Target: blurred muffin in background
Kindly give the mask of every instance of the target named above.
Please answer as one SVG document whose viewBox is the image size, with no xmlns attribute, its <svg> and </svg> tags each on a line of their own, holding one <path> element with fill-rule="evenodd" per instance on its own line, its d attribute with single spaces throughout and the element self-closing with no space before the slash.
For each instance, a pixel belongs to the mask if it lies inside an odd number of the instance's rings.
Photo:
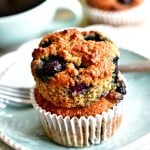
<svg viewBox="0 0 150 150">
<path fill-rule="evenodd" d="M 137 25 L 142 23 L 146 20 L 147 12 L 148 9 L 147 8 L 148 4 L 147 3 L 148 0 L 87 0 L 87 11 L 89 15 L 89 18 L 92 23 L 101 23 L 108 24 L 116 26 L 127 25 Z"/>
</svg>

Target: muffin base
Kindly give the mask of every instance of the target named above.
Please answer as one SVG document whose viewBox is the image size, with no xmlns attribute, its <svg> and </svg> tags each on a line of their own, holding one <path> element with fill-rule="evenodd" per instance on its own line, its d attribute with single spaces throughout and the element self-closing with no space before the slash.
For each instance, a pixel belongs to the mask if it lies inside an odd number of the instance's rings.
<svg viewBox="0 0 150 150">
<path fill-rule="evenodd" d="M 92 144 L 100 144 L 105 141 L 106 141 L 113 135 L 120 125 L 122 119 L 123 111 L 123 101 L 118 102 L 117 104 L 113 106 L 113 108 L 108 110 L 108 111 L 101 114 L 102 115 L 98 114 L 94 117 L 92 116 L 87 117 L 81 116 L 80 118 L 74 117 L 71 118 L 68 116 L 63 117 L 62 115 L 52 114 L 51 112 L 47 112 L 38 105 L 35 100 L 34 95 L 32 90 L 31 95 L 32 100 L 33 98 L 33 105 L 38 114 L 43 126 L 46 133 L 49 138 L 56 143 L 66 146 L 71 147 L 84 147 L 89 146 Z"/>
</svg>

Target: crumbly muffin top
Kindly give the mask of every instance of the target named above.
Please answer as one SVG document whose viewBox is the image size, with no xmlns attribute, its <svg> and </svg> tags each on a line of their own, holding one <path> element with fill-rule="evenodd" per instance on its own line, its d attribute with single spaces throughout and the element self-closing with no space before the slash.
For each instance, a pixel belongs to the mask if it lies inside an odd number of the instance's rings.
<svg viewBox="0 0 150 150">
<path fill-rule="evenodd" d="M 118 11 L 125 10 L 135 7 L 139 5 L 144 1 L 142 0 L 87 0 L 87 3 L 91 6 L 99 9 L 113 11 Z"/>
<path fill-rule="evenodd" d="M 61 80 L 65 80 L 61 82 L 65 82 L 68 78 L 68 76 L 73 77 L 77 76 L 83 79 L 80 79 L 86 84 L 93 84 L 95 83 L 97 78 L 101 78 L 102 79 L 108 76 L 111 76 L 114 69 L 114 65 L 112 61 L 115 57 L 119 55 L 119 52 L 114 43 L 109 40 L 109 39 L 105 37 L 100 33 L 99 33 L 95 31 L 84 32 L 86 31 L 81 32 L 76 29 L 68 29 L 70 30 L 59 31 L 61 32 L 50 33 L 45 36 L 40 43 L 38 48 L 35 49 L 33 53 L 32 70 L 33 75 L 40 78 L 42 75 L 48 77 L 55 75 L 55 77 L 57 76 L 58 78 L 62 77 Z M 61 65 L 60 73 L 55 73 L 51 75 L 47 75 L 43 73 L 40 73 L 43 75 L 38 74 L 37 71 L 44 61 L 48 60 L 51 56 L 52 59 L 59 59 L 59 61 Z M 58 65 L 55 69 L 60 67 L 59 63 Z M 68 81 L 66 82 L 70 82 L 72 81 Z"/>
</svg>

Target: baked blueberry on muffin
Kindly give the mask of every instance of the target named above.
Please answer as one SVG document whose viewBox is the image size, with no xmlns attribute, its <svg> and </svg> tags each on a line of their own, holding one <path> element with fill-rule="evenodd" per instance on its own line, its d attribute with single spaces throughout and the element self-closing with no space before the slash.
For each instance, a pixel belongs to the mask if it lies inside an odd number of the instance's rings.
<svg viewBox="0 0 150 150">
<path fill-rule="evenodd" d="M 119 127 L 122 116 L 122 102 L 123 98 L 126 93 L 126 86 L 122 76 L 118 69 L 119 51 L 112 41 L 97 31 L 79 31 L 76 29 L 70 29 L 47 34 L 43 38 L 39 44 L 39 47 L 34 49 L 32 54 L 33 58 L 31 65 L 32 73 L 36 83 L 34 91 L 34 98 L 35 96 L 34 106 L 39 114 L 46 132 L 50 139 L 57 143 L 68 146 L 80 147 L 87 146 L 91 144 L 99 144 L 103 141 L 112 136 L 115 130 Z"/>
<path fill-rule="evenodd" d="M 90 19 L 93 23 L 104 23 L 113 25 L 117 26 L 120 25 L 135 25 L 143 23 L 145 20 L 147 15 L 146 14 L 148 9 L 147 6 L 149 4 L 146 4 L 147 2 L 143 0 L 87 0 L 88 12 Z M 144 11 L 145 13 L 140 13 Z"/>
</svg>

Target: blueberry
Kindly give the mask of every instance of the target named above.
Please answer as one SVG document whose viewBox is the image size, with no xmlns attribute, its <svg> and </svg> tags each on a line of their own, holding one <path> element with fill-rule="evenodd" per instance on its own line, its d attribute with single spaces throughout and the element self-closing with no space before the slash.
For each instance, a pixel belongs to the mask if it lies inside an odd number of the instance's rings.
<svg viewBox="0 0 150 150">
<path fill-rule="evenodd" d="M 54 59 L 54 60 L 47 61 L 43 66 L 43 70 L 44 74 L 48 76 L 52 76 L 56 73 L 61 71 L 62 69 L 62 63 L 61 65 L 60 61 Z"/>
<path fill-rule="evenodd" d="M 117 83 L 118 79 L 118 75 L 119 71 L 118 66 L 118 61 L 119 57 L 117 55 L 113 60 L 114 65 L 115 63 L 115 68 L 113 74 L 114 83 Z"/>
<path fill-rule="evenodd" d="M 90 40 L 95 41 L 103 41 L 108 40 L 106 38 L 102 37 L 100 37 L 102 36 L 97 33 L 94 34 L 90 34 L 87 36 L 85 38 L 86 41 Z"/>
<path fill-rule="evenodd" d="M 117 84 L 116 92 L 118 92 L 122 94 L 126 94 L 126 88 L 125 84 L 123 80 L 119 80 L 121 81 L 118 81 L 118 86 Z"/>
<path fill-rule="evenodd" d="M 114 83 L 117 84 L 118 78 L 118 74 L 115 74 L 115 76 L 113 78 Z"/>
<path fill-rule="evenodd" d="M 117 56 L 113 58 L 113 63 L 116 64 L 118 63 L 119 57 Z"/>
<path fill-rule="evenodd" d="M 114 73 L 116 74 L 120 73 L 119 72 L 118 64 L 115 64 L 115 66 Z"/>
<path fill-rule="evenodd" d="M 125 4 L 130 4 L 134 1 L 132 0 L 118 0 L 118 2 Z"/>
<path fill-rule="evenodd" d="M 40 47 L 45 48 L 52 44 L 52 41 L 49 39 L 45 39 L 47 40 L 43 41 L 40 43 Z"/>
<path fill-rule="evenodd" d="M 75 95 L 85 94 L 89 88 L 89 86 L 85 86 L 87 85 L 80 83 L 82 84 L 75 84 L 74 86 L 70 86 L 68 92 L 70 94 L 77 94 Z"/>
<path fill-rule="evenodd" d="M 53 76 L 57 73 L 60 72 L 65 69 L 65 63 L 63 59 L 61 57 L 57 56 L 52 56 L 48 57 L 42 60 L 39 66 L 39 67 L 36 72 L 38 77 L 43 81 L 47 80 L 47 78 Z"/>
</svg>

